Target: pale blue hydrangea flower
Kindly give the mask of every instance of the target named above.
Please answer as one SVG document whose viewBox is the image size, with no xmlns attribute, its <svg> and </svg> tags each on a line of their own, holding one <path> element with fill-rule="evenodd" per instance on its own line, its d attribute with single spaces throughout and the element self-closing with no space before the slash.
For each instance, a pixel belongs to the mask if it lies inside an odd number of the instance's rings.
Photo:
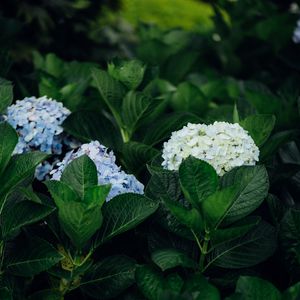
<svg viewBox="0 0 300 300">
<path fill-rule="evenodd" d="M 33 149 L 52 154 L 61 154 L 62 151 L 63 133 L 62 123 L 70 113 L 68 109 L 64 107 L 62 103 L 55 101 L 44 96 L 40 98 L 32 97 L 24 98 L 23 100 L 19 100 L 14 104 L 7 108 L 7 122 L 11 124 L 17 131 L 19 136 L 19 140 L 14 152 L 16 154 L 24 153 Z"/>
<path fill-rule="evenodd" d="M 107 184 L 111 184 L 111 189 L 106 201 L 108 201 L 117 195 L 125 193 L 133 193 L 144 194 L 144 188 L 143 184 L 138 181 L 133 175 L 128 174 L 121 170 L 119 166 L 117 166 L 116 162 L 116 158 L 113 152 L 108 150 L 105 146 L 101 145 L 98 141 L 93 141 L 83 145 L 77 150 L 68 152 L 63 160 L 63 161 L 57 164 L 57 168 L 51 171 L 52 179 L 56 180 L 60 180 L 62 174 L 65 168 L 70 162 L 79 157 L 85 154 L 89 156 L 92 159 L 96 166 L 98 175 L 98 182 L 100 185 Z"/>
<path fill-rule="evenodd" d="M 300 43 L 300 20 L 298 20 L 297 25 L 294 31 L 293 37 L 293 41 L 296 43 Z"/>
<path fill-rule="evenodd" d="M 37 150 L 50 154 L 60 155 L 64 144 L 68 151 L 73 148 L 74 141 L 75 140 L 63 133 L 63 129 L 61 125 L 63 122 L 71 112 L 60 103 L 45 96 L 40 98 L 32 97 L 27 97 L 22 100 L 19 100 L 14 104 L 7 108 L 7 114 L 4 119 L 15 128 L 19 136 L 18 142 L 14 151 L 14 154 L 19 154 Z M 43 180 L 47 174 L 51 171 L 57 159 L 55 157 L 52 162 L 46 161 L 39 165 L 36 169 L 35 177 L 39 180 Z"/>
</svg>

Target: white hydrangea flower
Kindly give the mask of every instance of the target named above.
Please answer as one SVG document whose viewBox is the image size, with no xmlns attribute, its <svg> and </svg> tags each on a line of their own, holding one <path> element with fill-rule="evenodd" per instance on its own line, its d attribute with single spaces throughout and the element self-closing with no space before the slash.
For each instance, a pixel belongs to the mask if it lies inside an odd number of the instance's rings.
<svg viewBox="0 0 300 300">
<path fill-rule="evenodd" d="M 297 22 L 297 25 L 295 29 L 294 28 L 293 39 L 294 43 L 295 43 L 299 44 L 300 42 L 300 18 Z"/>
<path fill-rule="evenodd" d="M 86 144 L 82 144 L 79 149 L 75 151 L 71 151 L 67 153 L 62 161 L 57 164 L 57 168 L 51 171 L 52 179 L 56 180 L 60 180 L 62 174 L 67 165 L 72 161 L 77 158 L 83 155 L 88 155 L 92 159 L 96 166 L 99 184 L 111 184 L 111 189 L 106 201 L 108 201 L 117 195 L 125 193 L 133 193 L 144 194 L 144 188 L 143 184 L 136 179 L 134 175 L 128 174 L 121 170 L 121 168 L 115 163 L 116 159 L 115 155 L 112 151 L 108 152 L 108 149 L 97 141 L 93 141 Z"/>
<path fill-rule="evenodd" d="M 238 124 L 233 124 L 225 122 L 215 122 L 210 125 L 189 123 L 180 130 L 172 133 L 171 137 L 163 146 L 163 161 L 162 165 L 165 169 L 172 170 L 178 170 L 182 161 L 190 155 L 194 157 L 205 161 L 213 166 L 219 176 L 221 176 L 235 167 L 246 165 L 255 165 L 259 158 L 259 150 L 250 135 Z"/>
</svg>

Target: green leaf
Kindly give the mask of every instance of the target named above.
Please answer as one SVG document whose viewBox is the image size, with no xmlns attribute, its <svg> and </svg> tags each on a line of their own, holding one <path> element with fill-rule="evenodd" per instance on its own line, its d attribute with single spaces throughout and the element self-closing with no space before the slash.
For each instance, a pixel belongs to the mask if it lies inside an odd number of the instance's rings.
<svg viewBox="0 0 300 300">
<path fill-rule="evenodd" d="M 213 264 L 220 267 L 234 269 L 239 268 L 243 268 L 253 266 L 263 261 L 273 254 L 276 248 L 276 233 L 275 228 L 267 223 L 262 221 L 252 230 L 245 235 L 216 247 L 208 256 L 208 262 L 207 267 Z"/>
<path fill-rule="evenodd" d="M 146 67 L 141 61 L 137 60 L 132 60 L 128 61 L 117 61 L 116 64 L 112 62 L 108 64 L 108 72 L 111 76 L 120 81 L 130 89 L 133 90 L 137 88 L 143 80 L 144 74 Z"/>
<path fill-rule="evenodd" d="M 10 159 L 16 145 L 17 145 L 18 141 L 18 136 L 15 130 L 7 123 L 1 123 L 0 126 L 0 131 L 1 135 L 0 140 L 0 177 L 2 172 L 3 173 Z"/>
<path fill-rule="evenodd" d="M 299 299 L 300 291 L 300 282 L 297 283 L 290 287 L 286 290 L 284 292 L 282 295 L 282 300 L 297 300 Z"/>
<path fill-rule="evenodd" d="M 144 196 L 138 194 L 129 193 L 116 196 L 104 205 L 102 211 L 104 219 L 102 228 L 97 238 L 96 243 L 96 247 L 105 242 L 113 237 L 131 229 L 135 227 L 156 211 L 159 204 Z"/>
<path fill-rule="evenodd" d="M 183 111 L 195 113 L 199 115 L 204 115 L 207 110 L 208 106 L 208 101 L 203 93 L 198 87 L 193 84 L 189 82 L 184 82 L 179 84 L 176 91 L 173 95 L 171 101 L 171 105 L 175 111 Z"/>
<path fill-rule="evenodd" d="M 122 116 L 123 122 L 127 131 L 128 131 L 130 136 L 137 130 L 140 126 L 145 124 L 158 105 L 163 101 L 160 99 L 152 99 L 146 94 L 139 92 L 129 91 L 126 95 L 123 101 L 122 108 Z"/>
<path fill-rule="evenodd" d="M 264 144 L 260 151 L 260 160 L 264 160 L 270 157 L 275 154 L 275 153 L 279 148 L 281 146 L 291 140 L 299 136 L 299 130 L 285 130 L 287 131 L 278 132 L 271 136 L 268 142 L 269 143 Z"/>
<path fill-rule="evenodd" d="M 179 183 L 179 179 L 178 172 L 166 170 L 166 169 L 153 170 L 153 168 L 149 167 L 148 166 L 148 170 L 150 168 L 152 175 L 150 179 L 146 188 L 146 194 L 150 196 L 150 198 L 157 199 L 163 198 L 167 197 L 175 201 L 180 198 L 181 192 Z"/>
<path fill-rule="evenodd" d="M 241 294 L 244 300 L 259 300 L 264 299 L 281 300 L 281 295 L 280 293 L 274 285 L 267 281 L 257 277 L 246 276 L 242 276 L 238 279 L 236 287 L 236 292 Z"/>
<path fill-rule="evenodd" d="M 184 253 L 178 250 L 174 249 L 162 249 L 156 251 L 152 253 L 151 258 L 154 263 L 159 266 L 162 270 L 163 271 L 180 266 L 182 266 L 181 267 L 197 269 L 197 264 L 190 258 Z"/>
<path fill-rule="evenodd" d="M 7 266 L 8 271 L 15 275 L 28 277 L 33 276 L 43 271 L 47 270 L 59 262 L 63 257 L 54 247 L 47 242 L 39 238 L 34 238 L 26 242 L 26 244 L 22 246 L 22 251 L 19 251 L 19 249 L 16 249 L 16 253 L 10 256 Z"/>
<path fill-rule="evenodd" d="M 37 165 L 43 161 L 48 155 L 41 152 L 38 151 L 19 155 L 14 155 L 8 164 L 7 167 L 1 177 L 2 186 L 0 188 L 0 203 L 4 198 L 7 193 L 8 193 L 16 186 L 25 179 L 34 174 L 35 169 Z"/>
<path fill-rule="evenodd" d="M 97 170 L 95 165 L 93 161 L 86 155 L 82 155 L 74 160 L 68 164 L 63 172 L 60 180 L 72 187 L 78 194 L 80 198 L 84 199 L 85 190 L 89 187 L 94 186 L 98 184 L 98 179 Z"/>
<path fill-rule="evenodd" d="M 141 143 L 135 142 L 128 142 L 123 145 L 122 153 L 128 170 L 132 172 L 139 173 L 146 164 L 157 155 L 160 153 L 157 149 L 153 148 L 152 147 Z"/>
<path fill-rule="evenodd" d="M 146 266 L 141 266 L 137 268 L 135 275 L 136 282 L 138 287 L 145 297 L 150 300 L 158 300 L 160 299 L 160 295 L 163 291 L 164 290 L 164 286 L 163 277 L 161 273 L 157 271 L 153 268 L 145 265 Z"/>
<path fill-rule="evenodd" d="M 221 299 L 220 294 L 217 288 L 213 285 L 209 284 L 207 280 L 202 274 L 196 273 L 186 280 L 182 290 L 185 292 L 189 292 L 196 297 L 192 299 L 201 300 L 219 300 Z"/>
<path fill-rule="evenodd" d="M 94 235 L 97 230 L 101 227 L 103 219 L 100 204 L 97 208 L 97 206 L 88 207 L 83 203 L 73 201 L 66 203 L 61 207 L 60 206 L 58 213 L 62 228 L 69 237 L 74 245 L 79 249 L 85 246 L 88 240 Z"/>
<path fill-rule="evenodd" d="M 145 133 L 143 139 L 143 143 L 151 145 L 155 145 L 161 142 L 166 139 L 170 136 L 172 132 L 180 129 L 188 123 L 200 123 L 201 119 L 197 116 L 191 113 L 181 112 L 175 112 L 177 113 L 172 113 L 165 115 L 161 117 L 153 123 L 149 129 Z"/>
<path fill-rule="evenodd" d="M 123 85 L 112 77 L 106 72 L 102 70 L 96 69 L 94 68 L 92 71 L 92 75 L 98 89 L 102 97 L 109 108 L 113 114 L 116 120 L 121 128 L 122 123 L 120 115 L 120 111 L 122 106 L 122 100 L 125 94 L 125 89 Z"/>
<path fill-rule="evenodd" d="M 5 207 L 2 212 L 1 224 L 2 232 L 2 236 L 4 239 L 8 239 L 15 235 L 19 232 L 22 227 L 36 222 L 44 218 L 53 212 L 56 208 L 36 203 L 32 201 L 22 201 L 18 202 L 11 206 L 9 205 L 6 210 Z"/>
<path fill-rule="evenodd" d="M 249 216 L 234 224 L 234 227 L 225 228 L 217 229 L 218 230 L 212 232 L 211 235 L 211 243 L 212 247 L 215 247 L 223 243 L 231 241 L 244 235 L 256 226 L 258 225 L 262 218 L 254 216 Z"/>
<path fill-rule="evenodd" d="M 74 190 L 65 183 L 61 181 L 53 180 L 49 180 L 44 183 L 47 187 L 55 203 L 58 208 L 62 208 L 65 204 L 66 203 L 73 202 L 75 201 L 80 202 L 79 196 L 76 194 Z"/>
<path fill-rule="evenodd" d="M 264 166 L 259 165 L 257 166 L 244 166 L 236 168 L 225 174 L 222 178 L 221 184 L 222 188 L 234 185 L 237 187 L 239 192 L 233 203 L 230 208 L 227 212 L 222 224 L 229 224 L 238 220 L 246 216 L 255 210 L 263 201 L 266 197 L 268 193 L 269 185 L 268 175 L 266 170 Z"/>
<path fill-rule="evenodd" d="M 172 273 L 168 275 L 165 280 L 166 280 L 165 284 L 167 289 L 172 291 L 178 294 L 181 290 L 184 284 L 184 282 L 182 278 L 176 273 Z"/>
<path fill-rule="evenodd" d="M 215 192 L 218 186 L 218 177 L 213 167 L 205 162 L 190 156 L 182 162 L 179 168 L 180 185 L 185 196 L 188 201 L 192 204 L 194 208 L 199 208 L 201 202 L 205 199 L 210 195 Z"/>
<path fill-rule="evenodd" d="M 108 118 L 103 115 L 96 112 L 90 111 L 78 111 L 73 113 L 67 117 L 63 124 L 65 131 L 72 135 L 81 141 L 88 142 L 95 140 L 101 141 L 102 144 L 108 147 L 114 148 L 118 148 L 122 141 L 121 136 L 119 132 Z"/>
<path fill-rule="evenodd" d="M 167 198 L 163 198 L 164 202 L 166 206 L 170 211 L 173 216 L 182 224 L 193 230 L 196 233 L 201 233 L 204 229 L 204 222 L 201 214 L 200 214 L 196 208 L 188 209 L 186 208 L 178 202 L 173 200 L 168 200 Z"/>
<path fill-rule="evenodd" d="M 113 257 L 108 257 L 101 261 L 93 265 L 91 269 L 85 274 L 81 281 L 80 287 L 83 292 L 88 295 L 94 298 L 109 299 L 117 297 L 121 293 L 129 287 L 134 283 L 134 278 L 136 266 L 136 262 L 132 259 L 125 256 L 111 256 Z"/>
<path fill-rule="evenodd" d="M 63 182 L 51 180 L 45 183 L 47 186 L 58 208 L 58 215 L 62 228 L 69 237 L 74 245 L 80 250 L 101 226 L 103 219 L 101 211 L 101 207 L 105 201 L 110 187 L 108 186 L 91 186 L 86 188 L 85 191 L 84 198 L 80 200 L 74 191 Z"/>
<path fill-rule="evenodd" d="M 207 228 L 212 229 L 216 229 L 225 218 L 236 199 L 238 195 L 239 189 L 235 186 L 230 186 L 223 189 L 217 191 L 206 198 L 202 203 L 202 208 L 205 221 Z"/>
<path fill-rule="evenodd" d="M 240 125 L 246 130 L 247 130 L 253 139 L 255 143 L 258 147 L 265 143 L 266 141 L 269 137 L 275 125 L 276 118 L 272 115 L 262 114 L 260 115 L 255 115 L 249 116 L 245 119 L 240 122 Z"/>
<path fill-rule="evenodd" d="M 5 79 L 0 79 L 0 113 L 4 113 L 4 112 L 8 106 L 12 103 L 13 97 L 13 87 L 10 81 L 4 80 Z"/>
</svg>

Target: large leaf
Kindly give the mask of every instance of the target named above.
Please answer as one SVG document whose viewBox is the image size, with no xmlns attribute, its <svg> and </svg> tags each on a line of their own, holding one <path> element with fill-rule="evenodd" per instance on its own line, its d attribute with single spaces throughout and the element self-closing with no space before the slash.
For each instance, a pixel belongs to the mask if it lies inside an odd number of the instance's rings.
<svg viewBox="0 0 300 300">
<path fill-rule="evenodd" d="M 22 276 L 33 276 L 43 271 L 47 270 L 53 266 L 60 261 L 63 257 L 54 247 L 47 242 L 39 238 L 35 238 L 26 242 L 26 244 L 22 246 L 22 251 L 16 250 L 14 254 L 10 256 L 7 266 L 8 271 L 15 275 Z"/>
<path fill-rule="evenodd" d="M 101 261 L 93 265 L 91 269 L 85 274 L 81 281 L 80 286 L 83 292 L 92 297 L 98 299 L 109 299 L 117 297 L 118 295 L 134 283 L 134 277 L 136 265 L 136 262 L 132 259 L 125 256 L 111 256 L 113 257 L 108 257 Z"/>
<path fill-rule="evenodd" d="M 8 81 L 0 78 L 0 113 L 3 113 L 8 106 L 12 103 L 13 97 L 13 87 L 11 83 L 11 82 Z"/>
<path fill-rule="evenodd" d="M 144 166 L 152 159 L 157 155 L 159 154 L 159 151 L 156 149 L 144 144 L 136 142 L 128 142 L 123 145 L 123 147 L 122 151 L 127 169 L 133 173 L 139 173 Z"/>
<path fill-rule="evenodd" d="M 249 132 L 254 141 L 257 146 L 260 146 L 267 140 L 271 133 L 274 127 L 276 118 L 272 115 L 265 115 L 261 114 L 263 115 L 253 115 L 248 117 L 240 122 L 240 125 Z"/>
<path fill-rule="evenodd" d="M 142 266 L 137 268 L 135 276 L 137 285 L 146 298 L 146 299 L 153 300 L 159 300 L 160 296 L 164 289 L 164 280 L 162 274 L 156 270 L 149 266 Z"/>
<path fill-rule="evenodd" d="M 11 190 L 21 182 L 29 176 L 34 174 L 35 169 L 37 165 L 45 159 L 48 155 L 44 153 L 36 151 L 37 152 L 33 152 L 19 155 L 15 155 L 10 161 L 7 166 L 6 170 L 2 174 L 1 179 L 2 185 L 0 188 L 0 202 L 3 201 L 3 197 Z"/>
<path fill-rule="evenodd" d="M 274 285 L 267 281 L 257 277 L 246 276 L 242 276 L 238 279 L 236 287 L 236 292 L 241 294 L 242 295 L 242 299 L 249 300 L 259 300 L 264 299 L 281 300 L 281 295 L 280 293 Z"/>
<path fill-rule="evenodd" d="M 195 115 L 191 113 L 179 112 L 181 113 L 173 113 L 163 116 L 154 122 L 144 135 L 143 142 L 150 145 L 155 145 L 161 142 L 169 137 L 173 131 L 179 130 L 189 122 L 194 123 L 200 123 L 201 119 Z"/>
<path fill-rule="evenodd" d="M 190 258 L 184 253 L 178 250 L 174 249 L 163 249 L 155 251 L 153 254 L 152 252 L 151 258 L 155 264 L 159 266 L 162 270 L 163 271 L 176 267 L 180 266 L 188 268 L 193 268 L 193 269 L 197 268 L 197 265 L 195 261 L 194 261 Z"/>
<path fill-rule="evenodd" d="M 155 109 L 163 100 L 157 99 L 152 99 L 146 94 L 139 92 L 129 91 L 123 100 L 122 109 L 122 114 L 123 122 L 125 126 L 127 131 L 129 132 L 130 136 L 134 133 L 137 128 L 147 122 L 147 118 L 151 116 Z"/>
<path fill-rule="evenodd" d="M 97 169 L 93 161 L 86 155 L 82 155 L 71 162 L 67 166 L 63 172 L 61 178 L 61 180 L 73 188 L 78 194 L 80 198 L 84 199 L 85 190 L 89 187 L 97 185 L 98 181 Z"/>
<path fill-rule="evenodd" d="M 200 203 L 210 195 L 215 192 L 218 186 L 218 177 L 213 167 L 207 163 L 191 156 L 190 156 L 181 163 L 179 170 L 180 184 L 183 192 L 187 200 L 196 208 L 200 208 Z"/>
<path fill-rule="evenodd" d="M 2 213 L 1 224 L 2 232 L 2 236 L 4 239 L 8 239 L 19 232 L 19 231 L 23 226 L 31 224 L 36 222 L 42 219 L 51 213 L 55 210 L 55 208 L 41 204 L 31 201 L 22 201 L 10 206 L 9 205 L 7 210 L 4 209 Z"/>
<path fill-rule="evenodd" d="M 108 147 L 114 148 L 118 148 L 121 143 L 121 138 L 120 134 L 109 119 L 102 115 L 96 112 L 90 111 L 78 111 L 73 113 L 64 121 L 63 126 L 65 131 L 69 133 L 80 140 L 85 142 L 89 142 L 94 140 L 98 140 L 102 144 Z"/>
<path fill-rule="evenodd" d="M 222 224 L 229 224 L 242 218 L 246 216 L 256 209 L 263 201 L 266 197 L 268 193 L 269 185 L 268 175 L 266 170 L 264 166 L 261 165 L 257 166 L 245 166 L 233 169 L 233 170 L 227 173 L 222 177 L 221 186 L 226 187 L 234 185 L 239 189 L 239 193 L 234 202 L 230 208 L 227 212 Z"/>
<path fill-rule="evenodd" d="M 146 188 L 146 194 L 150 196 L 150 197 L 154 199 L 158 199 L 167 197 L 175 201 L 180 198 L 181 192 L 179 183 L 179 179 L 178 172 L 163 169 L 159 169 L 154 170 L 153 168 L 149 167 L 152 175 L 150 179 Z"/>
<path fill-rule="evenodd" d="M 237 222 L 233 225 L 230 227 L 222 229 L 222 228 L 212 232 L 210 236 L 211 236 L 211 243 L 212 247 L 214 247 L 221 244 L 235 239 L 240 237 L 244 235 L 256 226 L 258 225 L 261 220 L 261 218 L 259 217 L 253 216 L 249 216 Z"/>
<path fill-rule="evenodd" d="M 217 288 L 208 282 L 207 280 L 202 274 L 196 273 L 187 279 L 183 287 L 183 291 L 187 292 L 196 297 L 191 299 L 200 300 L 219 300 L 221 299 L 220 294 Z"/>
<path fill-rule="evenodd" d="M 223 244 L 213 250 L 208 256 L 208 263 L 207 267 L 213 264 L 220 267 L 233 269 L 238 268 L 243 268 L 252 266 L 257 264 L 263 261 L 267 258 L 273 254 L 276 249 L 276 231 L 272 226 L 265 222 L 261 222 L 252 230 L 245 235 L 232 241 Z"/>
<path fill-rule="evenodd" d="M 290 287 L 286 290 L 284 292 L 282 296 L 282 300 L 297 300 L 299 299 L 300 291 L 300 282 L 297 283 Z"/>
<path fill-rule="evenodd" d="M 202 203 L 202 208 L 205 221 L 207 228 L 212 229 L 217 228 L 224 219 L 235 201 L 238 195 L 239 190 L 237 186 L 233 185 L 217 191 L 206 198 Z"/>
<path fill-rule="evenodd" d="M 102 97 L 113 114 L 120 127 L 122 124 L 120 111 L 122 106 L 122 100 L 125 94 L 125 89 L 123 85 L 112 77 L 105 71 L 98 69 L 92 69 L 92 75 L 95 81 L 97 87 Z"/>
<path fill-rule="evenodd" d="M 137 194 L 128 193 L 116 196 L 104 205 L 102 210 L 104 219 L 103 225 L 95 243 L 96 247 L 101 244 L 105 242 L 113 237 L 122 233 L 135 227 L 139 224 L 154 212 L 158 207 L 158 203 L 144 196 Z"/>
<path fill-rule="evenodd" d="M 164 202 L 166 206 L 170 211 L 173 216 L 182 224 L 186 226 L 193 231 L 198 234 L 202 232 L 204 229 L 204 223 L 202 215 L 200 214 L 198 210 L 194 208 L 190 209 L 188 209 L 182 205 L 182 204 L 177 201 L 166 199 L 168 198 L 163 198 Z"/>
<path fill-rule="evenodd" d="M 1 133 L 0 140 L 0 176 L 2 172 L 3 173 L 10 159 L 12 154 L 15 147 L 18 142 L 18 136 L 15 130 L 7 123 L 1 123 L 0 126 L 0 135 Z"/>
</svg>

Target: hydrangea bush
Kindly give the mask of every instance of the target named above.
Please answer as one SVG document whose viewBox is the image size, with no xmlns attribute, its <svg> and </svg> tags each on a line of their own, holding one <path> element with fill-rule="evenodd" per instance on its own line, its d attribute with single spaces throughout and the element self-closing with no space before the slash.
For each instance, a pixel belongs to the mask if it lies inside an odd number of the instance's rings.
<svg viewBox="0 0 300 300">
<path fill-rule="evenodd" d="M 51 171 L 52 179 L 56 180 L 60 180 L 62 174 L 67 165 L 75 159 L 85 154 L 89 156 L 95 164 L 97 169 L 98 181 L 100 185 L 111 184 L 111 189 L 106 199 L 108 201 L 117 195 L 125 193 L 134 193 L 143 194 L 144 190 L 143 184 L 138 181 L 133 175 L 125 173 L 116 163 L 116 158 L 113 151 L 109 151 L 106 147 L 102 145 L 97 141 L 93 141 L 89 143 L 81 145 L 79 149 L 70 152 L 66 154 L 62 161 L 57 163 L 57 168 Z"/>
<path fill-rule="evenodd" d="M 227 172 L 236 167 L 244 165 L 255 165 L 259 158 L 259 150 L 252 138 L 239 124 L 232 124 L 225 122 L 215 122 L 211 125 L 199 124 L 193 124 L 189 123 L 180 130 L 172 133 L 171 137 L 163 146 L 163 161 L 162 166 L 169 170 L 178 170 L 182 161 L 190 155 L 205 161 L 214 167 L 218 175 L 222 176 Z"/>
</svg>

